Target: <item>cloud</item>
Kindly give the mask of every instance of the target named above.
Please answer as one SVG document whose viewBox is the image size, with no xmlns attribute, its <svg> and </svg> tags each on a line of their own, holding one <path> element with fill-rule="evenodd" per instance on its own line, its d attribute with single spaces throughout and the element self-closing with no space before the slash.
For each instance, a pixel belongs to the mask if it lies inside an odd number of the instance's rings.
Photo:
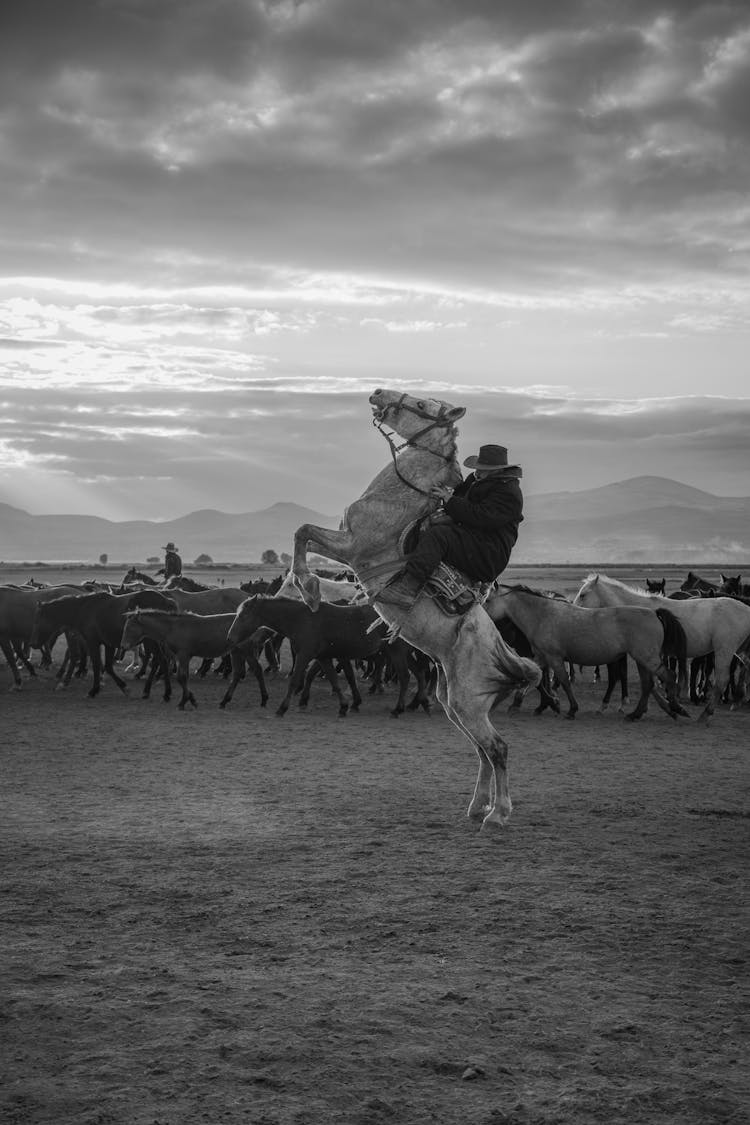
<svg viewBox="0 0 750 1125">
<path fill-rule="evenodd" d="M 327 391 L 295 381 L 271 382 L 260 376 L 256 384 L 220 393 L 185 389 L 178 394 L 157 385 L 136 395 L 56 390 L 32 401 L 19 390 L 3 390 L 3 421 L 0 425 L 0 496 L 13 504 L 19 497 L 9 492 L 15 471 L 38 465 L 82 484 L 81 511 L 92 513 L 120 512 L 122 517 L 164 518 L 207 506 L 227 511 L 253 511 L 279 500 L 294 500 L 333 515 L 342 512 L 388 460 L 388 449 L 371 426 L 367 398 L 372 386 L 333 386 Z M 468 409 L 460 425 L 459 447 L 463 458 L 487 440 L 506 443 L 524 467 L 525 486 L 530 494 L 588 487 L 624 477 L 646 474 L 673 476 L 710 491 L 742 494 L 748 490 L 746 437 L 750 423 L 749 402 L 705 397 L 693 400 L 573 400 L 549 387 L 509 391 L 437 387 L 424 390 Z M 45 492 L 35 498 L 31 510 L 44 510 Z"/>
<path fill-rule="evenodd" d="M 315 268 L 370 269 L 402 280 L 414 271 L 415 258 L 446 286 L 498 282 L 524 292 L 619 283 L 623 279 L 713 268 L 732 272 L 727 256 L 742 218 L 728 224 L 727 194 L 745 192 L 748 153 L 729 143 L 741 112 L 747 39 L 742 5 L 634 5 L 625 17 L 615 6 L 575 4 L 511 5 L 358 3 L 291 5 L 134 3 L 105 7 L 82 3 L 67 5 L 65 22 L 31 2 L 27 16 L 17 6 L 4 51 L 14 90 L 5 125 L 10 202 L 31 212 L 41 239 L 64 217 L 69 231 L 119 255 L 147 230 L 150 249 L 192 246 L 200 259 L 217 247 L 224 256 Z M 699 226 L 692 216 L 696 199 L 705 201 Z"/>
<path fill-rule="evenodd" d="M 473 446 L 509 431 L 535 490 L 646 470 L 735 491 L 745 469 L 738 435 L 747 420 L 748 257 L 747 216 L 750 19 L 742 0 L 664 2 L 437 0 L 278 0 L 185 0 L 57 3 L 31 0 L 4 13 L 0 51 L 4 207 L 0 231 L 0 396 L 8 398 L 13 424 L 1 428 L 0 467 L 35 463 L 71 483 L 66 500 L 156 516 L 201 505 L 244 510 L 265 499 L 299 499 L 323 510 L 345 506 L 355 465 L 367 483 L 384 452 L 375 434 L 363 435 L 362 396 L 375 384 L 444 389 L 471 403 L 461 434 Z"/>
</svg>

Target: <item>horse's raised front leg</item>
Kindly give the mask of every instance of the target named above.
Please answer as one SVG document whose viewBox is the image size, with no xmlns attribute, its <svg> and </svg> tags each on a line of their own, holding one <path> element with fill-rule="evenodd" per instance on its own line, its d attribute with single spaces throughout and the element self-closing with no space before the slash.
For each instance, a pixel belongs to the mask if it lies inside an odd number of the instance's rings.
<svg viewBox="0 0 750 1125">
<path fill-rule="evenodd" d="M 310 571 L 307 562 L 307 552 L 310 545 L 326 556 L 346 565 L 350 565 L 353 546 L 353 539 L 350 532 L 327 529 L 306 523 L 296 530 L 294 538 L 294 554 L 292 570 L 294 583 L 300 591 L 305 602 L 313 611 L 317 611 L 321 601 L 317 576 Z"/>
</svg>

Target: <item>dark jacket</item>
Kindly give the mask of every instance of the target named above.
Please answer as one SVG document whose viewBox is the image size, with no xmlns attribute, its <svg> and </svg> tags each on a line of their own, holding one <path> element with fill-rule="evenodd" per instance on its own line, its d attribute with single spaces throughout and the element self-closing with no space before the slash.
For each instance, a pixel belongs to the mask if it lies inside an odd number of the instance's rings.
<svg viewBox="0 0 750 1125">
<path fill-rule="evenodd" d="M 173 576 L 180 576 L 182 571 L 182 562 L 180 556 L 176 552 L 168 551 L 165 556 L 165 563 L 164 567 L 157 571 L 157 575 L 163 574 L 166 580 Z"/>
<path fill-rule="evenodd" d="M 480 565 L 472 569 L 481 571 L 483 576 L 496 576 L 505 568 L 518 535 L 518 527 L 523 518 L 523 499 L 519 481 L 514 477 L 489 476 L 478 481 L 472 473 L 455 489 L 453 494 L 444 504 L 444 510 L 457 525 L 463 529 L 467 539 L 471 540 L 473 551 Z"/>
</svg>

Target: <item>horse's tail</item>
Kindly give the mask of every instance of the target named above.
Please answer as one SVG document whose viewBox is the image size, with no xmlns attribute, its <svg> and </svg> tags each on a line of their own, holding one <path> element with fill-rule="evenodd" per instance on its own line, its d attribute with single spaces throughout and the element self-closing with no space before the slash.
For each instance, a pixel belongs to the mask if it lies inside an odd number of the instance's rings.
<svg viewBox="0 0 750 1125">
<path fill-rule="evenodd" d="M 744 657 L 750 654 L 750 633 L 741 644 L 736 648 L 736 655 Z"/>
<path fill-rule="evenodd" d="M 499 703 L 512 690 L 520 688 L 527 690 L 538 685 L 542 676 L 542 670 L 532 659 L 520 656 L 514 649 L 507 644 L 497 629 L 496 634 L 496 641 L 492 656 L 494 667 L 500 679 L 495 703 Z"/>
<path fill-rule="evenodd" d="M 662 644 L 661 653 L 663 659 L 674 658 L 677 662 L 679 671 L 678 679 L 681 684 L 687 680 L 687 638 L 683 627 L 681 623 L 672 611 L 660 607 L 655 613 L 662 625 L 664 633 Z"/>
</svg>

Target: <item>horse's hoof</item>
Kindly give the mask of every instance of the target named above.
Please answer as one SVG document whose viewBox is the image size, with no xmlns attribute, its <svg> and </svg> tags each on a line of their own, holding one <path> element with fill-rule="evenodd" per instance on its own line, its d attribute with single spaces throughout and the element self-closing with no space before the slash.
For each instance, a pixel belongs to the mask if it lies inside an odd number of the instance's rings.
<svg viewBox="0 0 750 1125">
<path fill-rule="evenodd" d="M 497 809 L 490 812 L 484 819 L 480 827 L 480 832 L 496 833 L 505 829 L 509 820 L 509 815 L 503 815 Z"/>
<path fill-rule="evenodd" d="M 491 806 L 488 803 L 483 805 L 470 805 L 467 811 L 467 818 L 472 822 L 481 824 L 489 814 L 491 810 Z"/>
</svg>

